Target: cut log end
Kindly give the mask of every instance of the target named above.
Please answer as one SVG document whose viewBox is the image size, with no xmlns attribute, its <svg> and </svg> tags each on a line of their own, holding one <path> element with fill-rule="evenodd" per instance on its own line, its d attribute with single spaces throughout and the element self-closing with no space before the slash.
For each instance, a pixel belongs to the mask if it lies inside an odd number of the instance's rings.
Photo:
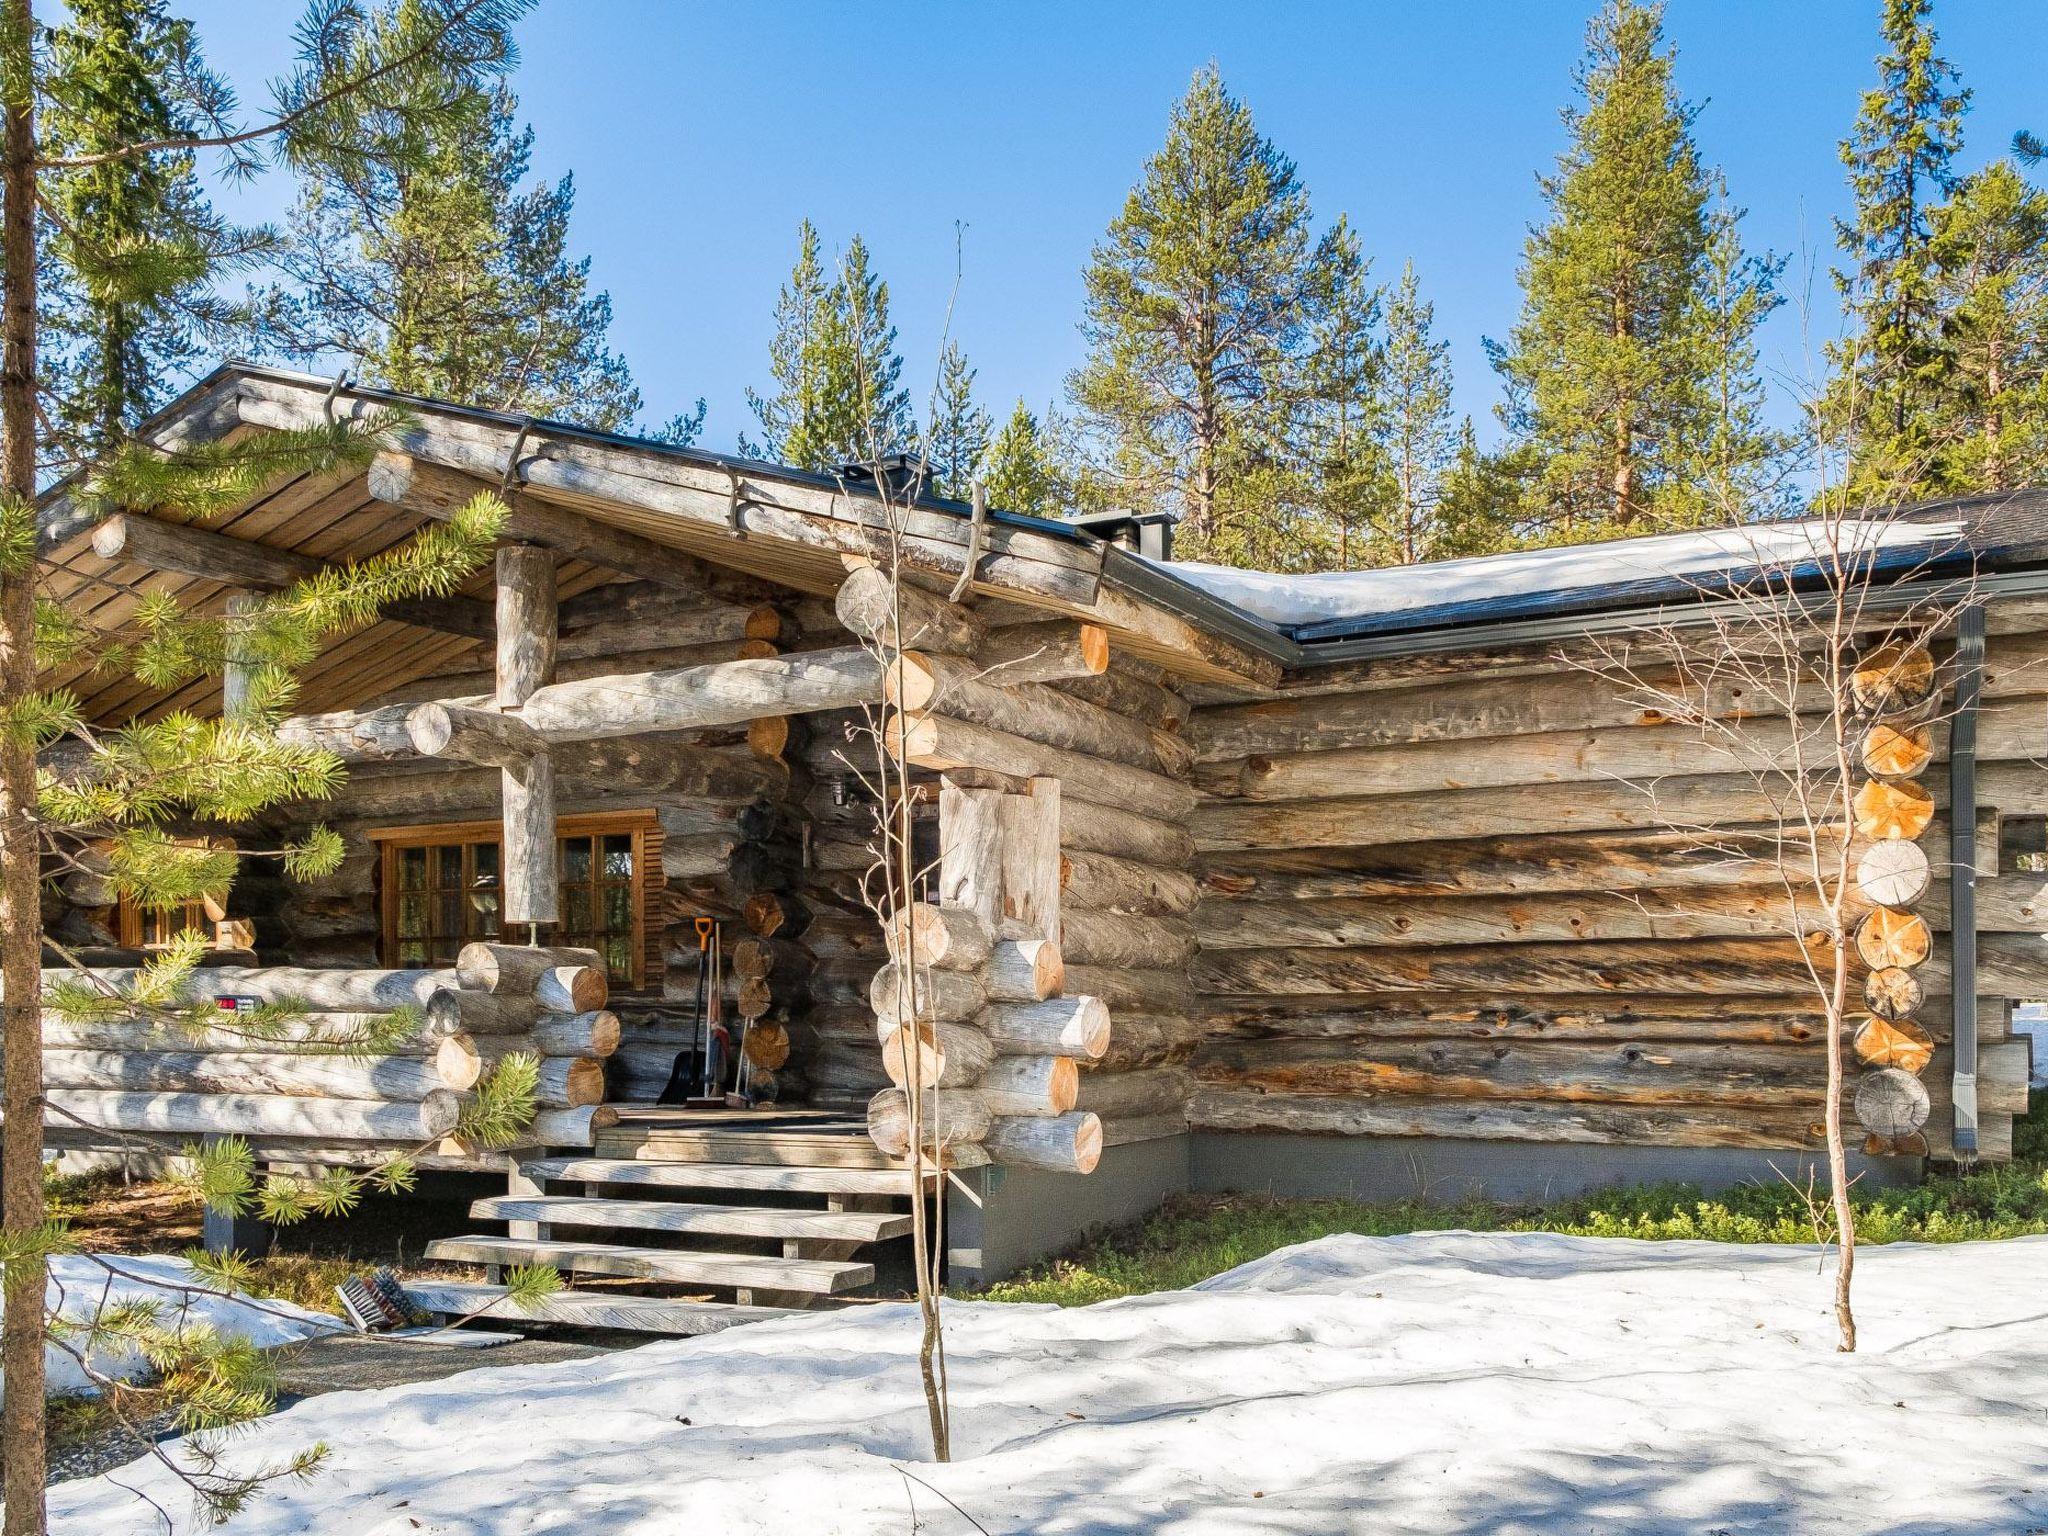
<svg viewBox="0 0 2048 1536">
<path fill-rule="evenodd" d="M 1912 1135 L 1927 1123 L 1931 1114 L 1931 1100 L 1926 1086 L 1913 1074 L 1895 1066 L 1866 1072 L 1857 1086 L 1854 1101 L 1855 1112 L 1861 1125 L 1870 1135 L 1894 1140 Z"/>
</svg>

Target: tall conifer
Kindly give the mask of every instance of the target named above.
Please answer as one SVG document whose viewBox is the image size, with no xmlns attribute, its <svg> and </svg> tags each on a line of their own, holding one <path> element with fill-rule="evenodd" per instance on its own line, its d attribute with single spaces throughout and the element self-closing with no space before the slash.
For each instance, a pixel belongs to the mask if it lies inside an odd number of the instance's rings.
<svg viewBox="0 0 2048 1536">
<path fill-rule="evenodd" d="M 925 437 L 934 488 L 942 495 L 965 499 L 990 447 L 991 422 L 987 412 L 974 401 L 972 391 L 976 373 L 957 343 L 949 340 L 942 352 L 933 399 L 932 418 Z"/>
<path fill-rule="evenodd" d="M 1061 466 L 1057 439 L 1020 398 L 991 442 L 983 462 L 982 473 L 991 507 L 1042 517 L 1057 517 L 1068 511 L 1069 492 Z"/>
<path fill-rule="evenodd" d="M 574 177 L 529 185 L 534 132 L 516 125 L 517 100 L 502 82 L 449 90 L 444 106 L 414 132 L 420 141 L 392 163 L 374 165 L 367 173 L 314 169 L 304 178 L 280 264 L 289 281 L 269 294 L 272 347 L 288 356 L 315 361 L 340 356 L 373 381 L 396 390 L 615 430 L 630 426 L 642 403 L 628 366 L 607 344 L 612 312 L 608 294 L 590 287 L 590 262 L 568 254 Z M 387 29 L 410 0 L 397 0 L 379 19 Z"/>
<path fill-rule="evenodd" d="M 1449 541 L 1441 521 L 1444 481 L 1457 456 L 1459 444 L 1452 403 L 1453 382 L 1448 343 L 1434 337 L 1434 305 L 1422 299 L 1412 262 L 1387 300 L 1383 371 L 1377 424 L 1379 445 L 1387 466 L 1388 492 L 1376 525 L 1372 556 L 1378 564 L 1404 564 L 1438 557 Z"/>
<path fill-rule="evenodd" d="M 1312 385 L 1309 363 L 1317 304 L 1328 291 L 1325 249 L 1312 235 L 1310 202 L 1292 161 L 1258 131 L 1249 108 L 1228 92 L 1214 64 L 1199 71 L 1171 115 L 1165 145 L 1151 159 L 1088 262 L 1083 325 L 1090 356 L 1069 382 L 1070 396 L 1095 447 L 1097 495 L 1124 505 L 1178 511 L 1181 547 L 1189 554 L 1239 559 L 1292 559 L 1308 526 L 1297 515 L 1306 457 L 1299 438 Z"/>
<path fill-rule="evenodd" d="M 1839 147 L 1855 199 L 1854 217 L 1837 221 L 1837 240 L 1845 260 L 1833 277 L 1847 309 L 1847 336 L 1830 350 L 1834 373 L 1822 411 L 1828 438 L 1847 449 L 1847 491 L 1853 498 L 1889 501 L 1925 489 L 1937 430 L 1931 418 L 1946 370 L 1937 311 L 1930 208 L 1955 187 L 1953 160 L 1961 145 L 1961 120 L 1970 99 L 1954 70 L 1938 53 L 1929 0 L 1884 0 L 1881 27 L 1886 49 L 1878 60 L 1879 83 L 1864 95 L 1852 133 Z"/>
<path fill-rule="evenodd" d="M 1675 92 L 1672 51 L 1663 44 L 1661 5 L 1609 0 L 1589 25 L 1586 56 L 1575 74 L 1578 100 L 1563 113 L 1569 142 L 1554 172 L 1540 181 L 1549 216 L 1528 235 L 1521 273 L 1523 312 L 1506 345 L 1488 344 L 1509 393 L 1502 420 L 1541 460 L 1532 519 L 1577 537 L 1601 530 L 1632 530 L 1656 518 L 1659 495 L 1670 476 L 1669 455 L 1702 407 L 1688 334 L 1707 236 L 1708 181 L 1690 134 L 1695 112 Z"/>
</svg>

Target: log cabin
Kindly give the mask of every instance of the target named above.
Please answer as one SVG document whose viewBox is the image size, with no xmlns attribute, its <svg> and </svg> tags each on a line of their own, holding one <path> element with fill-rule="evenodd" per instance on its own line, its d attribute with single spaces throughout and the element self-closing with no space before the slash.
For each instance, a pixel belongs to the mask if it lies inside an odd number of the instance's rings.
<svg viewBox="0 0 2048 1536">
<path fill-rule="evenodd" d="M 1747 776 L 1719 770 L 1694 724 L 1650 712 L 1583 664 L 1604 638 L 1712 620 L 1745 546 L 1692 534 L 1333 577 L 1274 578 L 1174 563 L 1141 519 L 1042 520 L 931 497 L 905 463 L 819 474 L 235 363 L 202 380 L 145 429 L 164 448 L 343 419 L 385 425 L 369 467 L 282 479 L 204 527 L 171 514 L 93 516 L 60 484 L 40 511 L 45 590 L 112 637 L 152 592 L 217 613 L 393 545 L 488 489 L 510 509 L 493 564 L 448 598 L 398 604 L 318 655 L 284 734 L 338 754 L 348 775 L 334 798 L 201 833 L 252 853 L 324 823 L 347 845 L 333 873 L 290 883 L 254 859 L 222 899 L 132 911 L 89 869 L 47 883 L 50 964 L 124 968 L 193 926 L 216 941 L 193 986 L 206 999 L 290 998 L 339 1017 L 418 1006 L 417 1032 L 372 1061 L 158 1036 L 138 1023 L 44 1024 L 52 1149 L 127 1149 L 233 1134 L 278 1167 L 360 1163 L 422 1145 L 427 1175 L 502 1181 L 471 1210 L 483 1233 L 431 1233 L 430 1254 L 482 1276 L 421 1285 L 421 1304 L 452 1313 L 489 1299 L 504 1266 L 548 1260 L 573 1274 L 549 1319 L 690 1333 L 871 1286 L 913 1198 L 943 1201 L 951 1283 L 979 1284 L 1180 1191 L 1535 1196 L 1626 1180 L 1796 1177 L 1818 1149 L 1826 1082 L 1823 1031 L 1780 874 L 1702 844 L 1699 828 L 1769 829 L 1775 810 Z M 2048 777 L 2048 494 L 1917 508 L 1871 582 L 1902 601 L 1967 567 L 1972 599 L 1926 649 L 1933 727 L 1900 717 L 1870 755 L 1878 912 L 1859 934 L 1855 1105 L 1873 1125 L 1859 1171 L 1906 1181 L 1934 1162 L 2007 1159 L 2031 1070 L 2010 1006 L 2048 995 Z M 891 941 L 862 896 L 874 837 L 877 736 L 908 765 L 925 897 Z M 482 1071 L 513 1049 L 543 1058 L 531 1145 L 487 1153 L 448 1135 Z M 95 724 L 219 710 L 246 683 L 229 673 L 165 691 L 83 663 L 51 672 Z M 733 1025 L 746 1107 L 658 1104 L 710 992 Z M 909 1190 L 907 1092 L 930 1091 L 948 1173 L 939 1187 Z M 898 600 L 878 565 L 881 496 L 893 503 L 909 585 Z M 933 1085 L 908 1085 L 883 1041 L 918 1028 Z M 877 659 L 900 622 L 901 665 Z"/>
</svg>

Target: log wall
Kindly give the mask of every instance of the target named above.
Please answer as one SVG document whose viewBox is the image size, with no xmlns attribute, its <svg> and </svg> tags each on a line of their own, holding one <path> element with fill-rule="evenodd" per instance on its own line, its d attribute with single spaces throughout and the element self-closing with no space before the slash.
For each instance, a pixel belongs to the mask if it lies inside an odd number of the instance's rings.
<svg viewBox="0 0 2048 1536">
<path fill-rule="evenodd" d="M 1778 1148 L 1819 1144 L 1825 1072 L 1802 938 L 1811 916 L 1757 852 L 1778 836 L 1773 804 L 1737 763 L 1705 747 L 1700 728 L 1647 711 L 1598 678 L 1534 648 L 1490 653 L 1476 670 L 1350 668 L 1309 675 L 1271 699 L 1199 707 L 1188 729 L 1204 801 L 1194 814 L 1196 981 L 1206 999 L 1208 1031 L 1192 1061 L 1195 1128 Z M 2007 1034 L 2008 1001 L 2048 996 L 2048 951 L 2036 913 L 2042 877 L 1997 865 L 1998 819 L 2047 811 L 2048 637 L 2021 619 L 1993 624 L 1978 747 L 1982 1154 L 2009 1156 L 2011 1115 L 2025 1107 L 2025 1048 Z M 1930 1150 L 1948 1150 L 1947 732 L 1937 710 L 1922 743 L 1888 741 L 1867 775 L 1891 803 L 1913 801 L 1903 819 L 1872 812 L 1872 837 L 1916 839 L 1931 869 L 1923 889 L 1873 887 L 1901 906 L 1870 921 L 1924 925 L 1934 940 L 1913 978 Z M 1783 723 L 1748 723 L 1745 753 L 1768 753 Z M 1733 690 L 1710 706 L 1721 719 L 1739 723 L 1752 705 Z"/>
</svg>

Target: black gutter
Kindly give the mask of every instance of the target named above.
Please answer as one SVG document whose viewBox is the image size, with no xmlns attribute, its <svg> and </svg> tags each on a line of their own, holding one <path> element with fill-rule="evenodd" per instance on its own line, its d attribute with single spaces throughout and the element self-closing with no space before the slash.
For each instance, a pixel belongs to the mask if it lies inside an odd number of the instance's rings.
<svg viewBox="0 0 2048 1536">
<path fill-rule="evenodd" d="M 1984 605 L 1973 601 L 1958 614 L 1955 655 L 1955 697 L 1950 726 L 1949 768 L 1951 885 L 1950 890 L 1951 978 L 1953 1066 L 1953 1155 L 1960 1164 L 1974 1161 L 1978 1151 L 1977 1057 L 1978 1053 L 1976 878 L 1976 757 L 1978 709 L 1985 649 L 1986 617 Z"/>
</svg>

